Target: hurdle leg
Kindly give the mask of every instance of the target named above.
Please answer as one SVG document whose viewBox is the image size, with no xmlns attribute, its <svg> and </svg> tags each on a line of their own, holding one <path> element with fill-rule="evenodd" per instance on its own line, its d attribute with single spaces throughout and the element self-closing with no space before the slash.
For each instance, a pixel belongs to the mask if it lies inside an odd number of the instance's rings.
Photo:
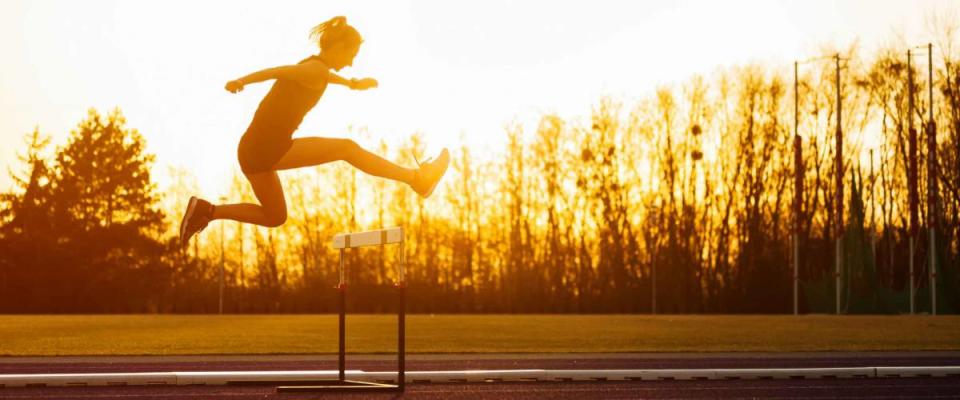
<svg viewBox="0 0 960 400">
<path fill-rule="evenodd" d="M 405 311 L 406 289 L 404 273 L 405 273 L 405 254 L 404 243 L 402 240 L 399 245 L 400 252 L 399 261 L 399 268 L 398 291 L 399 298 L 398 327 L 398 380 L 397 384 L 400 391 L 404 391 L 405 381 Z"/>
<path fill-rule="evenodd" d="M 339 297 L 339 355 L 338 363 L 339 371 L 339 379 L 341 382 L 345 381 L 345 307 L 346 309 L 345 299 L 346 285 L 344 275 L 345 250 L 340 248 L 339 273 L 339 283 L 338 287 Z"/>
</svg>

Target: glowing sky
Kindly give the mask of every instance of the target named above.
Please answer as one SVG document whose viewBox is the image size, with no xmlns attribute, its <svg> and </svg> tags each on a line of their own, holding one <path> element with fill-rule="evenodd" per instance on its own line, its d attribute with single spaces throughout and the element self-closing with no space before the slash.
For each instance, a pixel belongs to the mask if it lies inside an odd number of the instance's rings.
<svg viewBox="0 0 960 400">
<path fill-rule="evenodd" d="M 929 12 L 954 10 L 957 3 L 945 0 L 781 1 L 531 1 L 486 0 L 470 1 L 218 1 L 0 0 L 0 168 L 0 191 L 11 187 L 6 168 L 19 167 L 14 156 L 25 148 L 21 139 L 37 125 L 59 145 L 92 106 L 104 112 L 119 105 L 131 126 L 145 135 L 149 151 L 157 155 L 156 177 L 162 182 L 167 166 L 184 166 L 196 175 L 206 195 L 223 193 L 236 166 L 236 144 L 270 84 L 252 85 L 236 96 L 223 90 L 224 82 L 266 67 L 293 63 L 317 51 L 306 39 L 310 27 L 335 15 L 345 15 L 366 39 L 353 67 L 340 72 L 349 77 L 373 76 L 380 81 L 380 89 L 355 93 L 340 87 L 330 88 L 296 135 L 349 136 L 369 145 L 384 137 L 390 144 L 417 130 L 425 133 L 431 154 L 464 141 L 482 156 L 502 142 L 504 124 L 513 120 L 531 125 L 542 112 L 557 112 L 566 117 L 587 115 L 592 104 L 605 94 L 632 100 L 649 94 L 656 85 L 679 82 L 696 73 L 709 73 L 719 66 L 759 61 L 787 66 L 795 59 L 813 55 L 825 41 L 844 45 L 858 38 L 867 53 L 900 34 L 910 43 L 928 41 L 924 18 Z M 369 139 L 348 133 L 349 126 L 369 128 Z"/>
</svg>

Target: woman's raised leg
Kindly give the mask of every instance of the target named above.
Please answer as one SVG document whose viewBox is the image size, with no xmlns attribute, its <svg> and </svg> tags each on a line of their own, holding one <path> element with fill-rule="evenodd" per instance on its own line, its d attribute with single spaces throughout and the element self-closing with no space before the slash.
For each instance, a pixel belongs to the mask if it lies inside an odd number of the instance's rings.
<svg viewBox="0 0 960 400">
<path fill-rule="evenodd" d="M 355 167 L 368 174 L 409 184 L 414 181 L 415 170 L 402 167 L 364 149 L 352 140 L 336 138 L 309 137 L 294 139 L 292 146 L 273 168 L 281 170 L 319 165 L 338 160 L 346 161 Z"/>
<path fill-rule="evenodd" d="M 441 163 L 428 163 L 424 165 L 437 170 L 429 173 L 425 181 L 417 170 L 402 167 L 364 149 L 349 139 L 310 137 L 295 139 L 292 146 L 273 168 L 279 170 L 319 165 L 338 160 L 346 161 L 355 167 L 368 174 L 410 184 L 424 196 L 428 196 L 436 182 L 444 174 L 448 157 Z M 268 227 L 276 227 L 286 222 L 287 214 L 284 193 L 276 171 L 266 172 L 246 175 L 260 204 L 243 203 L 215 205 L 211 219 L 227 219 L 250 223 Z"/>
</svg>

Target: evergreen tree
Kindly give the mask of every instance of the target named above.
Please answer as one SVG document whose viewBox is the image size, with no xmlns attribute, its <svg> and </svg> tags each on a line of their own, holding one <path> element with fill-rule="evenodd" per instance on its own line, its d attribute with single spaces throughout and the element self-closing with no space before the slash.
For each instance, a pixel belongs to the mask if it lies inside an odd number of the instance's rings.
<svg viewBox="0 0 960 400">
<path fill-rule="evenodd" d="M 0 215 L 0 241 L 3 247 L 1 284 L 22 290 L 4 290 L 0 309 L 33 312 L 115 311 L 141 311 L 155 309 L 149 302 L 166 284 L 168 277 L 162 256 L 165 250 L 159 239 L 162 226 L 162 215 L 158 208 L 154 184 L 150 180 L 149 168 L 154 156 L 144 153 L 145 142 L 137 131 L 125 128 L 125 120 L 118 109 L 103 117 L 91 108 L 87 116 L 71 134 L 66 145 L 57 149 L 55 159 L 49 164 L 40 156 L 48 141 L 36 131 L 28 137 L 28 152 L 21 159 L 27 166 L 21 175 L 13 175 L 20 192 L 5 193 L 3 200 L 7 205 Z"/>
<path fill-rule="evenodd" d="M 23 171 L 18 174 L 11 171 L 10 175 L 14 183 L 15 191 L 0 194 L 0 276 L 0 312 L 24 311 L 23 297 L 30 293 L 32 288 L 41 284 L 44 268 L 48 268 L 50 257 L 46 249 L 54 245 L 51 235 L 50 214 L 50 172 L 49 162 L 43 155 L 51 139 L 41 134 L 37 128 L 25 137 L 27 148 L 26 154 L 17 156 L 24 165 Z"/>
</svg>

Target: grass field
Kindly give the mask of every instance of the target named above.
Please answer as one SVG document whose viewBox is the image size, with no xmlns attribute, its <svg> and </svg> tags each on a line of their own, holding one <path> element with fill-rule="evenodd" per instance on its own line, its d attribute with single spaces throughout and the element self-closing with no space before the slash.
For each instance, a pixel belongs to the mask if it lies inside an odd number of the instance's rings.
<svg viewBox="0 0 960 400">
<path fill-rule="evenodd" d="M 407 320 L 407 350 L 411 353 L 566 352 L 677 352 L 931 350 L 960 350 L 960 316 L 728 316 L 553 315 L 408 315 Z M 337 348 L 337 315 L 0 315 L 0 356 L 89 355 L 274 354 L 336 353 Z M 351 353 L 394 353 L 396 349 L 396 317 L 391 315 L 347 315 L 347 351 Z"/>
</svg>

